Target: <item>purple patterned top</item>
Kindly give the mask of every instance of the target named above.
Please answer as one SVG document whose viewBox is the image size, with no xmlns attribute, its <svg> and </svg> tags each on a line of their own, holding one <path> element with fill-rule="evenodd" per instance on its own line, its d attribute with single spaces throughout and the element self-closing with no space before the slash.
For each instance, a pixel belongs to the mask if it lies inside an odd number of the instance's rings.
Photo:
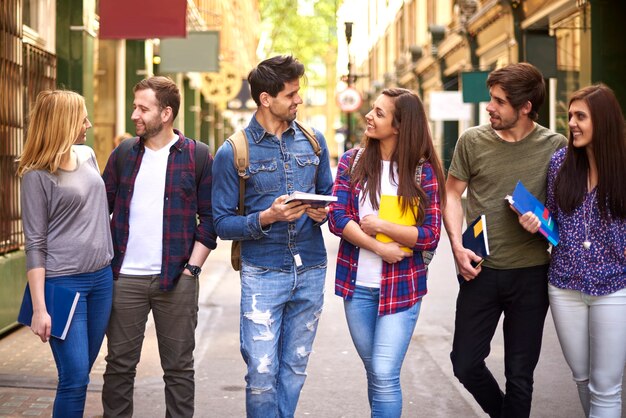
<svg viewBox="0 0 626 418">
<path fill-rule="evenodd" d="M 602 296 L 626 288 L 626 256 L 624 252 L 626 248 L 626 219 L 602 219 L 599 213 L 596 190 L 586 193 L 584 202 L 576 208 L 573 213 L 566 213 L 556 206 L 554 194 L 554 185 L 558 173 L 565 158 L 566 149 L 564 148 L 555 153 L 551 160 L 548 173 L 547 207 L 554 215 L 559 227 L 560 242 L 552 251 L 552 258 L 549 271 L 549 281 L 553 286 L 564 289 L 576 290 L 592 296 Z M 583 241 L 590 241 L 592 246 L 588 249 L 583 248 Z M 584 235 L 587 228 L 587 237 Z M 585 219 L 587 224 L 585 229 Z"/>
</svg>

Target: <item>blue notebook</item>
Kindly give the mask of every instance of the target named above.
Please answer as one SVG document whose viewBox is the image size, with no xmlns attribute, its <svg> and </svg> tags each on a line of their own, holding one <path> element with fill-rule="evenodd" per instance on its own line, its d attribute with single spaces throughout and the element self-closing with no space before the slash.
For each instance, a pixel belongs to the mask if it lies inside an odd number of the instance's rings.
<svg viewBox="0 0 626 418">
<path fill-rule="evenodd" d="M 512 195 L 504 197 L 519 215 L 530 211 L 538 217 L 541 223 L 539 231 L 553 246 L 558 246 L 559 238 L 558 226 L 551 214 L 545 207 L 533 194 L 528 191 L 521 181 L 518 181 Z"/>
<path fill-rule="evenodd" d="M 463 247 L 469 249 L 482 258 L 480 262 L 471 261 L 471 265 L 475 268 L 481 265 L 484 259 L 489 256 L 490 252 L 489 249 L 487 229 L 486 219 L 485 215 L 480 215 L 470 224 L 468 226 L 462 236 Z M 458 273 L 457 278 L 461 284 L 465 279 Z"/>
<path fill-rule="evenodd" d="M 67 336 L 77 304 L 79 299 L 80 293 L 68 289 L 63 287 L 54 285 L 45 281 L 45 298 L 46 308 L 51 318 L 51 336 L 64 340 Z M 22 325 L 30 326 L 33 314 L 33 307 L 29 285 L 27 282 L 22 303 L 17 320 Z"/>
<path fill-rule="evenodd" d="M 487 230 L 486 219 L 485 215 L 480 215 L 470 224 L 468 226 L 462 237 L 463 246 L 468 249 L 472 250 L 477 255 L 484 259 L 490 254 L 489 250 Z M 482 264 L 482 259 L 479 263 L 472 262 L 472 266 L 476 267 Z"/>
</svg>

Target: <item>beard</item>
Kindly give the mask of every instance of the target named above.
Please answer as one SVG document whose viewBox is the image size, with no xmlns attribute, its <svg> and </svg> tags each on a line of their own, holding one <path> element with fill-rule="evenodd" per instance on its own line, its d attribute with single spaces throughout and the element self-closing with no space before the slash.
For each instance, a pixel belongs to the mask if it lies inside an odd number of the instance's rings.
<svg viewBox="0 0 626 418">
<path fill-rule="evenodd" d="M 279 112 L 274 109 L 273 110 L 270 106 L 269 110 L 272 115 L 279 120 L 285 122 L 290 123 L 294 121 L 297 117 L 297 110 L 296 112 L 292 114 L 289 108 L 287 110 L 283 112 Z"/>
<path fill-rule="evenodd" d="M 496 118 L 495 122 L 491 122 L 491 127 L 495 130 L 497 131 L 502 130 L 507 130 L 513 128 L 517 123 L 519 119 L 519 115 L 515 115 L 515 117 L 511 119 L 503 119 L 500 117 L 492 116 L 490 115 L 491 118 Z"/>
<path fill-rule="evenodd" d="M 144 129 L 143 133 L 139 132 L 138 128 L 136 131 L 137 136 L 141 136 L 142 138 L 147 139 L 151 138 L 159 134 L 163 129 L 163 123 L 159 122 L 154 122 L 156 123 L 144 123 Z"/>
</svg>

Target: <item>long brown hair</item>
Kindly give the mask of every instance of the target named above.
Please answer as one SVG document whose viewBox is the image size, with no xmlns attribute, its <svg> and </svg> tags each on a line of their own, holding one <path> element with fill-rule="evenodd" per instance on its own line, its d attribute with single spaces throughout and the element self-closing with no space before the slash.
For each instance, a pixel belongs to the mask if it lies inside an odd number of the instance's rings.
<svg viewBox="0 0 626 418">
<path fill-rule="evenodd" d="M 626 186 L 624 182 L 626 175 L 626 134 L 624 120 L 619 104 L 612 90 L 604 84 L 597 84 L 578 90 L 572 94 L 569 105 L 578 100 L 585 102 L 589 108 L 593 131 L 591 144 L 598 171 L 597 199 L 601 216 L 606 219 L 609 214 L 622 219 L 626 218 Z M 583 202 L 585 193 L 587 189 L 587 179 L 589 168 L 589 161 L 585 148 L 577 148 L 573 146 L 573 136 L 570 131 L 566 156 L 555 182 L 555 195 L 557 204 L 566 212 L 571 212 Z"/>
<path fill-rule="evenodd" d="M 394 109 L 392 126 L 399 131 L 397 145 L 391 157 L 391 164 L 396 163 L 398 168 L 398 196 L 403 197 L 401 209 L 404 214 L 414 207 L 418 207 L 418 211 L 415 215 L 419 224 L 424 220 L 424 208 L 430 203 L 423 189 L 417 182 L 415 178 L 415 173 L 421 159 L 431 164 L 435 173 L 439 187 L 439 194 L 440 200 L 445 206 L 444 177 L 441 163 L 435 151 L 426 116 L 422 102 L 417 95 L 409 90 L 400 88 L 383 89 L 382 94 L 391 98 L 394 105 Z M 361 184 L 369 195 L 372 206 L 377 210 L 381 189 L 381 164 L 382 156 L 380 148 L 380 143 L 377 139 L 365 137 L 362 142 L 364 149 L 358 164 L 354 168 L 351 178 L 352 185 Z M 390 174 L 393 179 L 393 169 Z"/>
<path fill-rule="evenodd" d="M 33 108 L 30 114 L 24 150 L 18 160 L 18 167 L 17 174 L 21 177 L 29 170 L 46 170 L 52 173 L 56 173 L 63 157 L 68 153 L 80 133 L 87 115 L 85 109 L 85 102 L 83 97 L 77 93 L 71 91 L 57 90 L 47 90 L 39 93 Z"/>
</svg>

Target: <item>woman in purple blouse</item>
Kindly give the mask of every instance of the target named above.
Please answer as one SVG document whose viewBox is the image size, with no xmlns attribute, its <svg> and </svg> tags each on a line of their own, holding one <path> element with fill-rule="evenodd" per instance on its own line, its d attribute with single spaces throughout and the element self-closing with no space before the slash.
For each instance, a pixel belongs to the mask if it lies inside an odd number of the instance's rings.
<svg viewBox="0 0 626 418">
<path fill-rule="evenodd" d="M 625 126 L 619 103 L 611 89 L 600 84 L 584 88 L 574 93 L 569 104 L 569 125 L 570 131 L 568 147 L 556 152 L 552 158 L 548 174 L 547 208 L 554 214 L 559 227 L 560 243 L 553 248 L 549 275 L 549 292 L 552 314 L 564 356 L 573 373 L 585 415 L 589 417 L 621 417 L 621 390 L 626 353 L 626 195 L 626 145 Z M 519 221 L 531 232 L 536 232 L 538 220 L 527 214 Z"/>
</svg>

